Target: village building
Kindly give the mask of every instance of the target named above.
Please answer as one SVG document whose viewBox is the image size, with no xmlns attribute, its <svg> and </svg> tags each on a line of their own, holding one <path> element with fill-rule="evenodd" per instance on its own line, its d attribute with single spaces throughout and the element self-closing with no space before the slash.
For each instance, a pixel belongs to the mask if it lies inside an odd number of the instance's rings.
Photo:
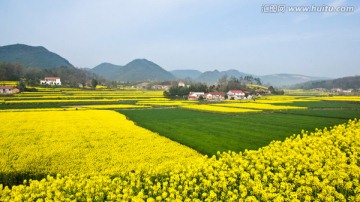
<svg viewBox="0 0 360 202">
<path fill-rule="evenodd" d="M 256 89 L 255 91 L 257 95 L 271 94 L 271 91 L 267 89 Z"/>
<path fill-rule="evenodd" d="M 142 89 L 146 89 L 148 87 L 148 83 L 139 83 L 141 84 L 137 84 L 133 86 L 131 87 L 133 88 Z"/>
<path fill-rule="evenodd" d="M 197 100 L 201 97 L 199 96 L 203 96 L 204 98 L 205 93 L 203 92 L 190 92 L 188 96 L 188 100 Z"/>
<path fill-rule="evenodd" d="M 183 81 L 179 81 L 181 82 L 178 82 L 178 86 L 181 87 L 185 87 L 185 83 Z"/>
<path fill-rule="evenodd" d="M 339 93 L 343 91 L 343 89 L 339 88 L 333 88 L 329 91 L 334 92 L 338 92 Z"/>
<path fill-rule="evenodd" d="M 168 85 L 153 85 L 151 88 L 155 90 L 166 90 L 170 88 L 170 86 Z"/>
<path fill-rule="evenodd" d="M 40 84 L 43 85 L 61 85 L 61 82 L 60 77 L 45 77 L 44 80 L 40 80 Z"/>
<path fill-rule="evenodd" d="M 228 99 L 240 100 L 244 99 L 245 95 L 245 92 L 244 92 L 240 90 L 231 90 L 227 92 Z"/>
<path fill-rule="evenodd" d="M 0 86 L 0 94 L 10 94 L 15 93 L 13 92 L 14 88 L 13 86 Z"/>
<path fill-rule="evenodd" d="M 343 90 L 343 93 L 351 93 L 355 90 L 353 89 L 346 89 L 348 90 Z"/>
<path fill-rule="evenodd" d="M 221 101 L 225 99 L 225 95 L 227 94 L 220 92 L 210 92 L 205 94 L 205 99 L 211 101 Z"/>
</svg>

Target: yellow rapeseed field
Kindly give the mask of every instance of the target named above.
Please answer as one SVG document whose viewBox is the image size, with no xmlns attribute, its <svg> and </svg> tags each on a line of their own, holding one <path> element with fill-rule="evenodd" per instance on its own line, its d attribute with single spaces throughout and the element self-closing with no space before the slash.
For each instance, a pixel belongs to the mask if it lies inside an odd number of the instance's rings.
<svg viewBox="0 0 360 202">
<path fill-rule="evenodd" d="M 261 112 L 261 110 L 250 109 L 240 108 L 230 107 L 226 107 L 211 105 L 206 105 L 192 104 L 190 105 L 181 105 L 180 107 L 182 108 L 194 110 L 207 111 L 225 113 L 236 113 L 253 112 Z"/>
<path fill-rule="evenodd" d="M 34 103 L 81 103 L 98 102 L 116 102 L 120 100 L 118 99 L 87 99 L 67 100 L 57 99 L 53 100 L 49 99 L 44 100 L 44 99 L 35 99 L 33 100 L 13 100 L 5 101 L 5 103 L 10 104 L 17 104 Z"/>
<path fill-rule="evenodd" d="M 195 103 L 196 101 L 183 100 L 181 101 L 168 100 L 164 101 L 160 100 L 156 101 L 157 100 L 141 100 L 136 103 L 136 104 L 140 105 L 144 105 L 159 106 L 179 106 L 191 104 Z"/>
<path fill-rule="evenodd" d="M 177 163 L 185 164 L 190 163 L 202 158 L 200 154 L 193 150 L 143 128 L 137 126 L 123 115 L 114 111 L 102 110 L 74 110 L 70 111 L 48 111 L 26 112 L 0 112 L 0 173 L 4 174 L 9 173 L 54 174 L 77 174 L 90 175 L 94 173 L 115 175 L 126 171 L 148 169 L 154 167 L 159 169 L 168 168 Z"/>
<path fill-rule="evenodd" d="M 174 201 L 360 201 L 360 154 L 360 121 L 355 120 L 329 129 L 317 130 L 313 133 L 309 134 L 303 130 L 302 135 L 295 135 L 282 142 L 274 141 L 270 145 L 255 151 L 246 151 L 242 153 L 230 152 L 219 154 L 218 158 L 205 159 L 202 163 L 195 164 L 191 166 L 176 166 L 172 170 L 161 173 L 155 173 L 151 169 L 146 172 L 131 172 L 112 178 L 106 175 L 99 175 L 88 177 L 84 175 L 50 176 L 40 181 L 25 181 L 23 185 L 14 186 L 12 189 L 0 187 L 0 201 L 34 201 L 38 200 L 51 201 Z"/>
<path fill-rule="evenodd" d="M 134 105 L 126 104 L 111 104 L 109 105 L 85 105 L 79 106 L 80 108 L 93 109 L 132 109 L 147 108 L 151 108 L 151 106 Z"/>
<path fill-rule="evenodd" d="M 334 96 L 330 97 L 320 97 L 319 99 L 323 100 L 332 101 L 341 101 L 360 102 L 360 96 Z"/>
</svg>

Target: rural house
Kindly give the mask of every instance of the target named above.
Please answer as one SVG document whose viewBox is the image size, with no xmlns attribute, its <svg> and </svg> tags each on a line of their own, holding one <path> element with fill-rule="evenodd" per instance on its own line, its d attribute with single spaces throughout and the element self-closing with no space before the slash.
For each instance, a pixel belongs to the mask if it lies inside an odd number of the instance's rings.
<svg viewBox="0 0 360 202">
<path fill-rule="evenodd" d="M 178 86 L 181 87 L 185 87 L 185 83 L 183 81 L 179 81 L 181 82 L 178 82 Z"/>
<path fill-rule="evenodd" d="M 148 83 L 142 82 L 144 83 L 135 84 L 137 85 L 132 86 L 132 88 L 142 89 L 146 89 L 148 87 Z"/>
<path fill-rule="evenodd" d="M 225 99 L 225 95 L 227 94 L 220 92 L 210 92 L 205 94 L 205 99 L 207 100 L 216 101 L 220 101 Z"/>
<path fill-rule="evenodd" d="M 188 100 L 198 100 L 200 96 L 203 96 L 204 98 L 205 93 L 203 92 L 190 92 L 188 96 Z"/>
<path fill-rule="evenodd" d="M 44 80 L 40 80 L 40 84 L 43 85 L 61 85 L 61 82 L 60 77 L 45 77 Z"/>
<path fill-rule="evenodd" d="M 170 86 L 168 85 L 153 85 L 151 88 L 155 90 L 166 90 L 170 88 Z"/>
<path fill-rule="evenodd" d="M 227 92 L 228 98 L 229 99 L 240 100 L 244 99 L 245 95 L 245 92 L 244 92 L 240 90 L 231 90 Z"/>
<path fill-rule="evenodd" d="M 0 86 L 0 94 L 12 94 L 13 92 L 14 87 L 12 86 Z"/>
<path fill-rule="evenodd" d="M 270 90 L 264 89 L 256 89 L 255 91 L 258 95 L 271 94 Z"/>
</svg>

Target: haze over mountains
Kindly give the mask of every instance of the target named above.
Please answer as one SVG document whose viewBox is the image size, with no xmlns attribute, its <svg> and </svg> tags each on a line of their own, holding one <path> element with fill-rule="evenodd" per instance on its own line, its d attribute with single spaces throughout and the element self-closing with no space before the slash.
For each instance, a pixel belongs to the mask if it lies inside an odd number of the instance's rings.
<svg viewBox="0 0 360 202">
<path fill-rule="evenodd" d="M 329 80 L 309 81 L 307 82 L 294 85 L 292 88 L 310 89 L 319 88 L 323 88 L 330 89 L 334 88 L 351 89 L 360 89 L 360 76 L 353 76 L 349 77 L 345 77 L 336 79 Z"/>
<path fill-rule="evenodd" d="M 169 72 L 152 62 L 145 59 L 136 59 L 124 66 L 111 64 L 112 63 L 103 63 L 89 70 L 109 80 L 128 81 L 134 81 L 157 80 L 162 81 L 166 80 L 183 79 L 183 80 L 190 79 L 194 81 L 212 84 L 216 83 L 222 76 L 234 77 L 238 78 L 250 75 L 260 78 L 263 84 L 278 86 L 286 86 L 311 81 L 317 80 L 330 79 L 325 77 L 315 77 L 293 74 L 278 74 L 259 76 L 241 72 L 234 69 L 223 71 L 217 71 L 219 70 L 201 72 L 197 70 L 193 70 L 189 69 L 185 70 L 174 70 Z"/>
<path fill-rule="evenodd" d="M 233 76 L 238 78 L 243 76 L 250 75 L 260 78 L 263 84 L 278 86 L 291 85 L 311 81 L 329 79 L 322 77 L 315 77 L 293 74 L 278 74 L 259 76 L 248 73 L 241 72 L 235 69 L 231 69 L 224 71 L 217 71 L 219 70 L 201 72 L 193 69 L 168 71 L 156 64 L 146 59 L 136 59 L 123 66 L 109 63 L 102 63 L 93 68 L 87 70 L 94 73 L 95 73 L 109 80 L 128 82 L 141 81 L 161 81 L 181 79 L 190 79 L 197 82 L 202 82 L 212 84 L 216 83 L 218 79 L 225 75 L 229 77 Z M 42 46 L 37 47 L 19 44 L 0 47 L 0 62 L 16 63 L 21 64 L 26 68 L 29 67 L 38 67 L 43 69 L 47 68 L 49 69 L 57 67 L 74 67 L 69 61 L 55 53 L 51 52 Z"/>
<path fill-rule="evenodd" d="M 170 71 L 178 78 L 183 79 L 190 78 L 197 81 L 201 82 L 210 83 L 214 83 L 218 81 L 218 79 L 225 75 L 229 77 L 233 76 L 237 78 L 242 77 L 249 75 L 260 78 L 263 84 L 273 85 L 278 86 L 286 86 L 305 82 L 319 80 L 330 79 L 326 77 L 314 77 L 295 74 L 276 74 L 260 76 L 241 72 L 237 70 L 232 69 L 225 71 L 218 71 L 218 70 L 202 72 L 195 70 L 178 70 Z"/>
</svg>

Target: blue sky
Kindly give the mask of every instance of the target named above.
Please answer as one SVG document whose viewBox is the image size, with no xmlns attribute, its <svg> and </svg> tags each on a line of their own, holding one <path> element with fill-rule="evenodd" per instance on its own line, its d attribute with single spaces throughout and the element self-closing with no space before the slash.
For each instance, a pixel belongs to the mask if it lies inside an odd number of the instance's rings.
<svg viewBox="0 0 360 202">
<path fill-rule="evenodd" d="M 64 0 L 60 1 L 50 0 L 0 0 L 0 46 L 18 43 L 44 47 L 62 56 L 78 67 L 93 67 L 103 62 L 123 65 L 137 58 L 145 58 L 158 64 L 167 70 L 182 69 L 196 69 L 202 71 L 218 69 L 219 70 L 236 69 L 243 72 L 261 75 L 280 73 L 290 73 L 314 76 L 338 77 L 356 75 L 360 75 L 360 4 L 358 0 L 319 0 L 315 1 L 297 0 L 251 0 L 247 1 L 241 0 L 112 0 L 97 1 L 93 0 Z M 300 12 L 266 13 L 262 12 L 262 6 L 269 5 L 285 5 L 286 10 L 291 6 L 354 6 L 354 12 Z"/>
</svg>

